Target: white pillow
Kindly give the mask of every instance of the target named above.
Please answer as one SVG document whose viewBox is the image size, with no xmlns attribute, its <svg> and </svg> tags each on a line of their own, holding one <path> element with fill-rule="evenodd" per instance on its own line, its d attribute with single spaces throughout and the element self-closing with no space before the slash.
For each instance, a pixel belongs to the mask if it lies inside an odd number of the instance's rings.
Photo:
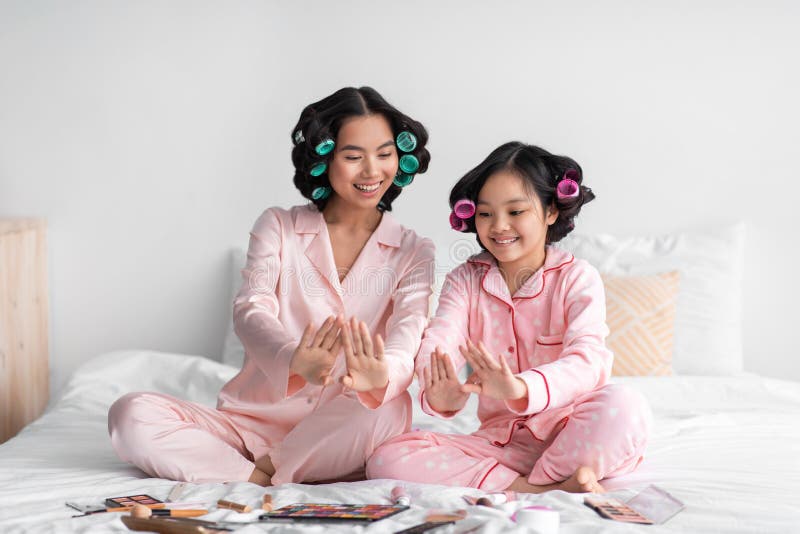
<svg viewBox="0 0 800 534">
<path fill-rule="evenodd" d="M 233 322 L 233 300 L 241 287 L 242 281 L 241 271 L 244 267 L 246 262 L 246 252 L 244 249 L 236 248 L 231 250 L 230 265 L 230 295 L 227 315 L 228 319 L 227 324 L 228 324 L 224 344 L 222 358 L 223 363 L 239 368 L 242 367 L 244 359 L 244 350 L 243 345 L 234 331 Z"/>
<path fill-rule="evenodd" d="M 739 223 L 728 227 L 645 237 L 617 237 L 609 235 L 570 235 L 557 245 L 569 250 L 577 257 L 587 260 L 601 272 L 616 275 L 648 275 L 677 269 L 681 276 L 676 309 L 673 357 L 673 368 L 676 374 L 717 375 L 737 374 L 743 370 L 742 338 L 742 295 L 745 224 Z"/>
</svg>

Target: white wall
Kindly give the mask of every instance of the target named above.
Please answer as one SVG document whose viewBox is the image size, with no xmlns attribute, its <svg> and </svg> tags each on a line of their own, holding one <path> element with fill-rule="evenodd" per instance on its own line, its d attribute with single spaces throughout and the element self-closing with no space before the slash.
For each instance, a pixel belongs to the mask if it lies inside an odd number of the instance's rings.
<svg viewBox="0 0 800 534">
<path fill-rule="evenodd" d="M 381 1 L 232 2 L 3 0 L 0 4 L 0 215 L 39 215 L 49 219 L 53 386 L 57 392 L 76 365 L 99 353 L 118 348 L 148 348 L 218 357 L 229 311 L 226 276 L 229 247 L 246 244 L 249 226 L 264 207 L 300 202 L 291 184 L 289 132 L 303 106 L 345 85 L 372 85 L 401 109 L 425 122 L 431 134 L 432 163 L 395 205 L 399 220 L 436 240 L 443 265 L 457 236 L 447 226 L 447 192 L 456 179 L 502 141 L 519 138 L 577 158 L 598 197 L 579 218 L 581 232 L 658 233 L 742 220 L 748 223 L 744 321 L 746 369 L 773 376 L 800 379 L 793 336 L 800 283 L 795 273 L 798 214 L 793 202 L 800 192 L 797 167 L 800 79 L 798 64 L 800 8 L 793 2 L 573 2 Z"/>
</svg>

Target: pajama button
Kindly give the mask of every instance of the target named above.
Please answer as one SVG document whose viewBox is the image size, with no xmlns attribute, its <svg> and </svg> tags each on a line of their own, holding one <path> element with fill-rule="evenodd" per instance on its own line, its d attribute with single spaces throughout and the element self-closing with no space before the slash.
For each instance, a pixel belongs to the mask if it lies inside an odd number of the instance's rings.
<svg viewBox="0 0 800 534">
<path fill-rule="evenodd" d="M 515 350 L 516 349 L 512 346 L 509 346 L 507 350 L 508 350 L 508 352 L 513 354 Z"/>
<path fill-rule="evenodd" d="M 313 402 L 313 398 L 314 397 L 311 396 L 307 397 L 307 402 L 308 404 L 312 404 Z"/>
</svg>

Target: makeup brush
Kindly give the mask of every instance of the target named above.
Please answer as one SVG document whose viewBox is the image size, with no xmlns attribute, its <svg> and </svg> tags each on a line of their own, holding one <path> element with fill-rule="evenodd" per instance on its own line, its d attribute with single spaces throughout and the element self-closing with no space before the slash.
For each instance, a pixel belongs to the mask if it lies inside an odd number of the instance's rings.
<svg viewBox="0 0 800 534">
<path fill-rule="evenodd" d="M 209 510 L 201 509 L 152 509 L 136 503 L 131 510 L 131 516 L 138 518 L 148 518 L 152 516 L 190 517 L 195 517 L 207 514 Z"/>
<path fill-rule="evenodd" d="M 246 513 L 252 511 L 252 508 L 248 505 L 246 505 L 221 499 L 217 501 L 217 507 L 223 509 L 230 509 L 236 511 L 240 513 Z"/>
</svg>

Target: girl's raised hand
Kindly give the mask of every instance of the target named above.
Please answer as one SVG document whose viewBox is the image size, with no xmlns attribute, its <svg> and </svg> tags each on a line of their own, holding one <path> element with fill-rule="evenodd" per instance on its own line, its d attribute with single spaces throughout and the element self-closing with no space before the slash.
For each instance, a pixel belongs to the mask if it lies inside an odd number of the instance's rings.
<svg viewBox="0 0 800 534">
<path fill-rule="evenodd" d="M 353 318 L 348 322 L 344 323 L 342 330 L 342 336 L 347 368 L 347 374 L 340 379 L 345 388 L 361 392 L 365 392 L 385 387 L 388 383 L 388 366 L 384 357 L 384 344 L 380 335 L 375 335 L 374 344 L 369 331 L 365 322 Z"/>
<path fill-rule="evenodd" d="M 504 358 L 495 359 L 480 341 L 477 346 L 467 339 L 467 347 L 459 346 L 460 351 L 474 371 L 467 383 L 462 386 L 462 391 L 469 393 L 475 393 L 485 395 L 500 400 L 511 400 L 523 398 L 527 395 L 527 386 L 525 382 L 514 375 Z"/>
<path fill-rule="evenodd" d="M 307 383 L 329 385 L 333 380 L 330 374 L 342 344 L 340 332 L 345 320 L 341 317 L 330 316 L 315 333 L 313 324 L 309 323 L 304 331 L 300 342 L 292 357 L 290 364 L 290 373 L 301 376 Z"/>
<path fill-rule="evenodd" d="M 430 356 L 430 365 L 423 368 L 423 378 L 426 398 L 430 407 L 440 413 L 454 412 L 463 408 L 469 397 L 469 393 L 463 391 L 462 386 L 457 377 L 457 373 L 449 356 L 437 346 L 435 351 Z"/>
</svg>

